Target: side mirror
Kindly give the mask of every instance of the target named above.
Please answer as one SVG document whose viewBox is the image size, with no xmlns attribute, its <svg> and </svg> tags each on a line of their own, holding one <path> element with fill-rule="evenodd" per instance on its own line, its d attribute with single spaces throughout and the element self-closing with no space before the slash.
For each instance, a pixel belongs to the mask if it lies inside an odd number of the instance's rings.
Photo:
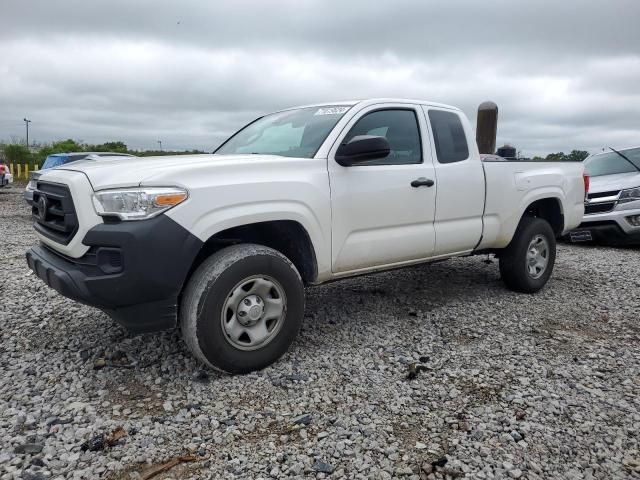
<svg viewBox="0 0 640 480">
<path fill-rule="evenodd" d="M 384 158 L 388 156 L 390 152 L 390 147 L 386 138 L 381 136 L 363 135 L 353 137 L 349 142 L 340 145 L 336 153 L 335 158 L 336 162 L 343 166 L 349 166 L 375 159 Z"/>
</svg>

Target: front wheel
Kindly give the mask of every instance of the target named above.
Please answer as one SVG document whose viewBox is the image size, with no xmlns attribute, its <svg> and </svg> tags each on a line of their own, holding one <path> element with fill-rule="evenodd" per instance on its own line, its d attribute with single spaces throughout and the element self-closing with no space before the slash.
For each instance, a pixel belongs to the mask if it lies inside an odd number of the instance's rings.
<svg viewBox="0 0 640 480">
<path fill-rule="evenodd" d="M 524 217 L 518 227 L 511 242 L 500 256 L 500 270 L 503 281 L 508 288 L 517 292 L 532 293 L 539 291 L 546 284 L 552 273 L 556 255 L 556 239 L 552 228 L 546 220 L 534 217 Z"/>
<path fill-rule="evenodd" d="M 251 244 L 241 244 L 222 249 L 203 262 L 189 280 L 180 305 L 180 321 L 183 339 L 194 355 L 208 366 L 229 373 L 246 373 L 266 367 L 277 360 L 288 348 L 295 338 L 300 328 L 304 312 L 304 290 L 301 278 L 294 265 L 284 256 L 272 248 Z"/>
</svg>

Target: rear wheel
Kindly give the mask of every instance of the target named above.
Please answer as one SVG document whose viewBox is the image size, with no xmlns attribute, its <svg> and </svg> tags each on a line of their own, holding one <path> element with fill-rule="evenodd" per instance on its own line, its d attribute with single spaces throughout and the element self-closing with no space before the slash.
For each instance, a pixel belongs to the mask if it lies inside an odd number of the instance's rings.
<svg viewBox="0 0 640 480">
<path fill-rule="evenodd" d="M 190 279 L 184 293 L 180 310 L 180 319 L 182 334 L 185 342 L 195 356 L 210 367 L 230 373 L 245 373 L 263 368 L 276 361 L 288 348 L 295 338 L 300 328 L 304 311 L 304 288 L 299 273 L 291 262 L 277 251 L 260 245 L 244 244 L 226 248 L 216 253 L 203 262 Z"/>
<path fill-rule="evenodd" d="M 533 293 L 539 291 L 546 284 L 552 273 L 556 255 L 556 239 L 552 228 L 546 220 L 534 217 L 524 217 L 521 221 L 511 242 L 500 256 L 500 270 L 503 281 L 508 288 L 515 291 L 527 293 Z"/>
</svg>

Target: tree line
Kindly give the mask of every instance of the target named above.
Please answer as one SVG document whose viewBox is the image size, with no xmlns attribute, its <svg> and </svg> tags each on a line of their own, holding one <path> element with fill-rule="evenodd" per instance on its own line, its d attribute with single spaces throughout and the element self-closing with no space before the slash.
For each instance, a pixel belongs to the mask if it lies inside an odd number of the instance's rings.
<svg viewBox="0 0 640 480">
<path fill-rule="evenodd" d="M 147 156 L 193 154 L 201 154 L 206 152 L 199 150 L 172 151 L 156 150 L 131 150 L 123 141 L 113 141 L 100 144 L 87 144 L 72 139 L 68 139 L 47 144 L 41 144 L 38 149 L 31 150 L 21 143 L 0 143 L 0 150 L 4 155 L 6 163 L 27 164 L 32 168 L 36 165 L 41 166 L 48 155 L 56 153 L 77 152 L 105 152 L 126 153 L 138 156 Z M 573 150 L 567 154 L 561 152 L 548 154 L 546 157 L 538 156 L 531 157 L 531 161 L 582 161 L 589 156 L 589 152 L 581 150 Z"/>
<path fill-rule="evenodd" d="M 123 141 L 113 141 L 100 144 L 89 144 L 71 139 L 67 139 L 51 143 L 38 145 L 35 149 L 31 149 L 22 143 L 0 143 L 0 151 L 3 155 L 5 162 L 9 163 L 24 164 L 28 164 L 31 169 L 36 165 L 41 166 L 44 162 L 48 155 L 57 153 L 80 152 L 103 152 L 126 153 L 138 156 L 176 155 L 185 154 L 201 154 L 206 152 L 199 150 L 172 151 L 148 150 L 131 150 Z"/>
<path fill-rule="evenodd" d="M 590 154 L 589 152 L 581 150 L 573 150 L 568 154 L 561 152 L 548 154 L 546 157 L 536 156 L 531 159 L 533 161 L 573 161 L 580 162 L 586 159 Z"/>
</svg>

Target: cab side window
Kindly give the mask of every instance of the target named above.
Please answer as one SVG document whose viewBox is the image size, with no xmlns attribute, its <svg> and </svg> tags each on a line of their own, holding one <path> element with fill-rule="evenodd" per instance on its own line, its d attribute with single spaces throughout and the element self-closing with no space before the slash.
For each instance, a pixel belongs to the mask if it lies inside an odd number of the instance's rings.
<svg viewBox="0 0 640 480">
<path fill-rule="evenodd" d="M 462 123 L 459 116 L 454 112 L 439 110 L 429 110 L 428 114 L 433 133 L 438 162 L 441 163 L 452 163 L 462 161 L 469 158 L 469 151 L 466 137 Z"/>
<path fill-rule="evenodd" d="M 422 163 L 422 155 L 421 140 L 418 122 L 415 112 L 409 109 L 386 109 L 368 113 L 358 120 L 345 137 L 343 143 L 350 141 L 354 136 L 366 135 L 384 136 L 389 143 L 390 153 L 387 157 L 362 163 L 361 165 L 381 165 L 414 164 Z"/>
</svg>

